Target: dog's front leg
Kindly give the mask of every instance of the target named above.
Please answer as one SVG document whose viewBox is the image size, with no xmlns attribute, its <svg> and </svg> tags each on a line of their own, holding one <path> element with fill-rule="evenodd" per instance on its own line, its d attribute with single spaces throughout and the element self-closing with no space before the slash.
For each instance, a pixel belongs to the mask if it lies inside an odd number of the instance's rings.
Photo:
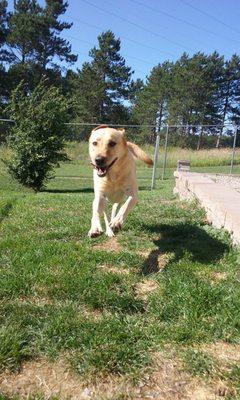
<svg viewBox="0 0 240 400">
<path fill-rule="evenodd" d="M 100 217 L 104 210 L 105 205 L 106 201 L 103 195 L 102 194 L 98 194 L 100 195 L 96 196 L 93 202 L 93 213 L 91 223 L 91 227 L 88 233 L 89 238 L 90 237 L 94 237 L 98 236 L 103 233 L 102 227 L 101 226 Z"/>
<path fill-rule="evenodd" d="M 111 218 L 111 222 L 113 220 L 117 213 L 117 209 L 119 205 L 119 203 L 114 203 L 112 207 Z"/>
<path fill-rule="evenodd" d="M 106 213 L 104 211 L 104 217 L 106 229 L 106 235 L 109 237 L 113 237 L 115 236 L 113 231 L 112 228 L 111 228 L 109 223 L 108 220 Z"/>
<path fill-rule="evenodd" d="M 137 191 L 135 191 L 130 195 L 129 195 L 126 201 L 121 207 L 116 216 L 111 220 L 110 225 L 111 228 L 116 231 L 116 230 L 121 229 L 124 222 L 127 216 L 131 210 L 137 203 Z"/>
<path fill-rule="evenodd" d="M 113 231 L 108 220 L 106 213 L 104 211 L 104 217 L 106 228 L 106 235 L 109 237 L 113 237 L 115 236 Z M 115 217 L 117 212 L 117 208 L 119 204 L 120 203 L 114 203 L 112 208 L 111 217 L 111 221 L 112 221 L 114 217 Z"/>
</svg>

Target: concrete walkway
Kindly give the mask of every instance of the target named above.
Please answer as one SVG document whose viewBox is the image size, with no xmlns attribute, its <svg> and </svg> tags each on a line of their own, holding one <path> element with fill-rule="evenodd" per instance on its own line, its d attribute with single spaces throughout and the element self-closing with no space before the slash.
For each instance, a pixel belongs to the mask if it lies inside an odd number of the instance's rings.
<svg viewBox="0 0 240 400">
<path fill-rule="evenodd" d="M 174 193 L 178 194 L 181 200 L 191 201 L 197 199 L 202 207 L 205 209 L 208 221 L 218 228 L 225 228 L 230 234 L 235 245 L 240 245 L 240 193 L 230 186 L 214 181 L 214 177 L 215 175 L 180 171 L 175 171 L 174 175 L 176 179 L 176 184 L 174 189 Z"/>
</svg>

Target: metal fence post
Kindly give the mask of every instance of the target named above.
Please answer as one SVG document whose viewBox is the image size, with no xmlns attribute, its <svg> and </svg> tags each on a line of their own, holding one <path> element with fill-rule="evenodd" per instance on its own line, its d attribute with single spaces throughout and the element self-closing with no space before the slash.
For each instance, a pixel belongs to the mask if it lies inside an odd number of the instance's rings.
<svg viewBox="0 0 240 400">
<path fill-rule="evenodd" d="M 152 174 L 151 190 L 153 190 L 155 187 L 156 174 L 157 168 L 158 156 L 160 141 L 160 130 L 159 115 L 157 115 L 156 122 L 155 130 L 156 134 L 156 139 L 154 155 L 154 162 Z"/>
<path fill-rule="evenodd" d="M 235 122 L 234 125 L 234 138 L 233 142 L 232 155 L 231 161 L 230 174 L 232 174 L 233 170 L 234 161 L 235 157 L 236 145 L 237 133 L 237 129 L 238 127 Z"/>
<path fill-rule="evenodd" d="M 164 180 L 166 168 L 167 156 L 168 140 L 169 129 L 169 125 L 167 125 L 165 139 L 164 156 L 163 170 L 162 173 L 162 180 Z"/>
</svg>

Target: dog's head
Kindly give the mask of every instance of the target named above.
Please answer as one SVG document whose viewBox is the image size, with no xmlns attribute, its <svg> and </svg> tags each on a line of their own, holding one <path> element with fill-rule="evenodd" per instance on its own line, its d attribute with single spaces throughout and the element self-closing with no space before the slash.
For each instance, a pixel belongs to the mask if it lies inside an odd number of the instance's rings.
<svg viewBox="0 0 240 400">
<path fill-rule="evenodd" d="M 127 146 L 126 141 L 124 137 L 124 129 L 119 129 L 119 130 L 111 128 L 106 125 L 101 125 L 92 131 L 89 141 L 89 152 L 92 164 L 96 170 L 99 177 L 105 177 L 108 171 L 117 161 L 123 157 L 127 150 Z"/>
</svg>

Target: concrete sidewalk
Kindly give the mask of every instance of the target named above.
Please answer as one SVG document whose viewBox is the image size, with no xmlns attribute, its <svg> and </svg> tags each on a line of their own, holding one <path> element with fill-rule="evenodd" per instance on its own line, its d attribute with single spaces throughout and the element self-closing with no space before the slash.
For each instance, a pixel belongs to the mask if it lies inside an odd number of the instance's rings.
<svg viewBox="0 0 240 400">
<path fill-rule="evenodd" d="M 201 205 L 205 209 L 208 221 L 218 228 L 225 228 L 230 234 L 235 245 L 240 245 L 240 193 L 235 190 L 231 187 L 225 184 L 214 182 L 214 173 L 211 179 L 211 174 L 193 173 L 191 172 L 175 171 L 174 175 L 176 179 L 176 184 L 174 189 L 174 193 L 178 194 L 181 200 L 191 201 L 197 199 Z"/>
</svg>

